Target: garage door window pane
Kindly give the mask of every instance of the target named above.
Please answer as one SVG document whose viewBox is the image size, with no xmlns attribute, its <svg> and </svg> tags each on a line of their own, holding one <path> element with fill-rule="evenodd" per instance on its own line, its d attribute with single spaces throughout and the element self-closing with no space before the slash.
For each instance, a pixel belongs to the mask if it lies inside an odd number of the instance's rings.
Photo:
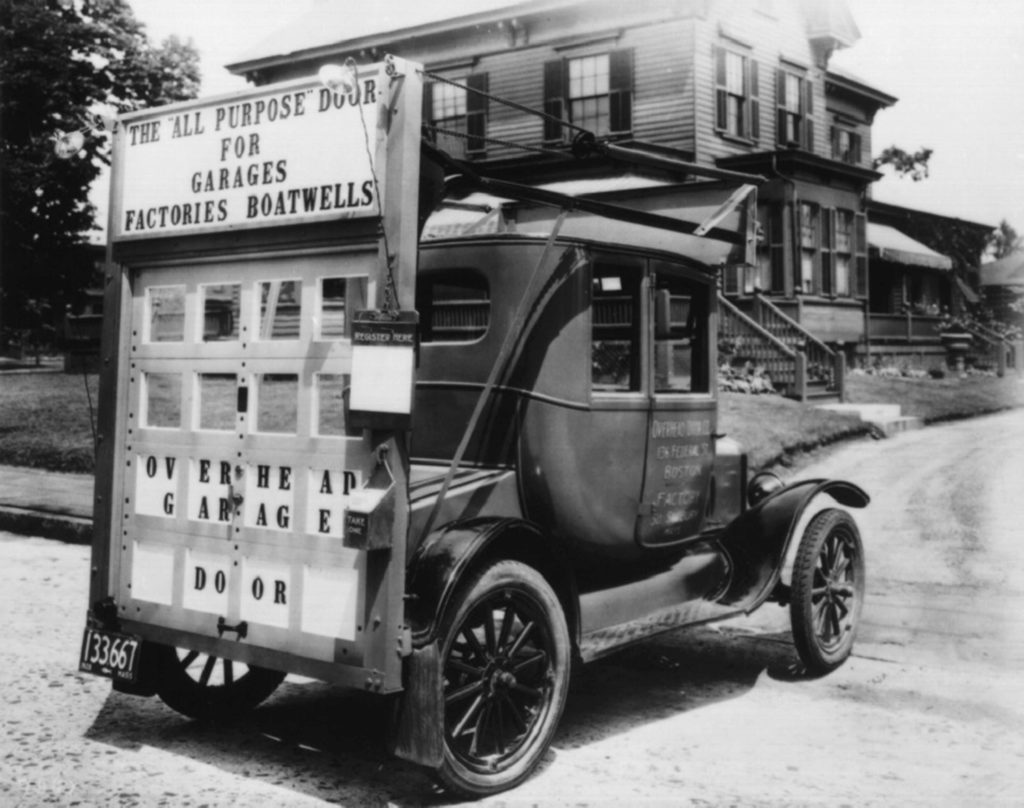
<svg viewBox="0 0 1024 808">
<path fill-rule="evenodd" d="M 349 385 L 349 374 L 318 374 L 316 378 L 317 396 L 317 434 L 325 436 L 343 436 L 347 434 L 344 413 L 344 394 Z"/>
<path fill-rule="evenodd" d="M 320 309 L 317 320 L 319 330 L 318 339 L 335 339 L 350 338 L 352 330 L 351 324 L 353 315 L 358 311 L 367 307 L 367 279 L 363 277 L 334 277 L 321 279 L 320 296 Z"/>
<path fill-rule="evenodd" d="M 151 287 L 146 290 L 146 302 L 148 331 L 146 336 L 148 342 L 180 342 L 184 340 L 185 286 L 164 286 L 162 287 Z"/>
<path fill-rule="evenodd" d="M 301 311 L 301 283 L 293 280 L 263 282 L 259 284 L 261 308 L 259 340 L 298 340 L 300 335 Z"/>
<path fill-rule="evenodd" d="M 146 373 L 144 376 L 145 404 L 143 420 L 143 426 L 154 428 L 181 428 L 181 397 L 182 383 L 180 374 L 166 373 Z"/>
<path fill-rule="evenodd" d="M 238 328 L 240 308 L 241 284 L 222 284 L 220 285 L 209 285 L 200 287 L 203 304 L 203 342 L 237 340 L 239 336 Z"/>
<path fill-rule="evenodd" d="M 212 374 L 199 374 L 199 429 L 229 431 L 234 429 L 237 410 L 237 376 L 233 374 Z"/>
<path fill-rule="evenodd" d="M 258 405 L 256 426 L 257 432 L 268 433 L 297 434 L 298 414 L 298 376 L 290 374 L 262 374 L 257 379 L 257 395 Z"/>
</svg>

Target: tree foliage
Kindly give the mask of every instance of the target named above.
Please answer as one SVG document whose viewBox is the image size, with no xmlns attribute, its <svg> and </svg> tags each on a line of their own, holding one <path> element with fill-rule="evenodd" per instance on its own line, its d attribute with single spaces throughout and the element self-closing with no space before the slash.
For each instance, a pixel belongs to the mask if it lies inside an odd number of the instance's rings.
<svg viewBox="0 0 1024 808">
<path fill-rule="evenodd" d="M 1000 222 L 999 227 L 991 234 L 988 245 L 989 251 L 993 260 L 998 260 L 1024 248 L 1024 240 L 1012 226 L 1005 219 Z"/>
<path fill-rule="evenodd" d="M 192 44 L 172 37 L 157 47 L 150 43 L 143 27 L 124 0 L 0 0 L 0 249 L 1 326 L 8 329 L 29 328 L 47 302 L 58 312 L 89 279 L 88 233 L 95 228 L 95 211 L 88 201 L 89 188 L 109 158 L 109 136 L 99 131 L 88 132 L 78 155 L 63 161 L 54 155 L 55 136 L 96 126 L 98 117 L 195 97 L 199 86 L 198 54 Z"/>
<path fill-rule="evenodd" d="M 883 150 L 872 162 L 876 170 L 890 165 L 897 175 L 901 177 L 910 176 L 912 180 L 916 182 L 928 177 L 929 173 L 929 161 L 933 153 L 932 149 L 923 147 L 912 153 L 894 145 Z"/>
</svg>

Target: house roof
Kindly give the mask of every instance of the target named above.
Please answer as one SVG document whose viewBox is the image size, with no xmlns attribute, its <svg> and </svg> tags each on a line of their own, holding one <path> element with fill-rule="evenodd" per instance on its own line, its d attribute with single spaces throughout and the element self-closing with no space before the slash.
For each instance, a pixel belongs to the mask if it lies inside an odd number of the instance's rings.
<svg viewBox="0 0 1024 808">
<path fill-rule="evenodd" d="M 898 100 L 896 97 L 873 86 L 864 79 L 845 69 L 830 62 L 826 75 L 826 79 L 833 89 L 841 91 L 868 99 L 881 108 L 893 106 Z"/>
<path fill-rule="evenodd" d="M 396 40 L 506 19 L 538 9 L 549 9 L 576 4 L 579 0 L 476 0 L 464 5 L 465 12 L 452 14 L 450 5 L 427 2 L 401 2 L 357 4 L 340 0 L 318 0 L 302 15 L 244 53 L 226 67 L 236 74 L 258 64 L 277 61 L 300 54 L 308 54 L 343 43 L 353 49 L 376 44 L 383 37 Z"/>
<path fill-rule="evenodd" d="M 915 240 L 893 227 L 879 223 L 869 222 L 867 227 L 869 248 L 880 260 L 901 264 L 944 270 L 952 269 L 953 264 L 950 258 L 934 251 L 925 245 Z"/>
<path fill-rule="evenodd" d="M 980 285 L 985 286 L 1024 286 L 1024 252 L 1016 251 L 996 261 L 980 266 Z"/>
</svg>

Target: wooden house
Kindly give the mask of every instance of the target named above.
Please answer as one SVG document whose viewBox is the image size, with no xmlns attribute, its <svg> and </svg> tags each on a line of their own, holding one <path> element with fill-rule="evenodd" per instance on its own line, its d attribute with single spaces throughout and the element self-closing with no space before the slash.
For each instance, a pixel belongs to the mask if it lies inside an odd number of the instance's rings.
<svg viewBox="0 0 1024 808">
<path fill-rule="evenodd" d="M 494 174 L 535 181 L 610 175 L 624 170 L 596 156 L 579 157 L 581 129 L 599 138 L 714 168 L 760 175 L 765 179 L 758 192 L 759 244 L 756 265 L 727 267 L 722 277 L 723 325 L 741 343 L 757 339 L 765 350 L 803 356 L 820 386 L 836 387 L 835 364 L 863 359 L 871 342 L 872 248 L 866 203 L 872 182 L 882 176 L 872 168 L 871 126 L 876 113 L 897 99 L 830 65 L 834 50 L 853 45 L 861 36 L 844 0 L 654 0 L 628 4 L 605 0 L 531 0 L 497 3 L 442 20 L 427 5 L 399 20 L 383 9 L 343 15 L 344 4 L 322 3 L 229 68 L 259 84 L 314 74 L 324 64 L 351 58 L 370 62 L 389 52 L 424 64 L 430 80 L 423 104 L 427 131 L 439 147 Z M 805 397 L 809 387 L 788 391 Z"/>
</svg>

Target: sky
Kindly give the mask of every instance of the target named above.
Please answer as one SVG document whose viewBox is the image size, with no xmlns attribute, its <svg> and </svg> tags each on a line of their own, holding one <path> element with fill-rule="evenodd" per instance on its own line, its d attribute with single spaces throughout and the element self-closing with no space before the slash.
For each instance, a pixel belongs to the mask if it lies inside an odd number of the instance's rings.
<svg viewBox="0 0 1024 808">
<path fill-rule="evenodd" d="M 874 184 L 873 196 L 883 201 L 995 226 L 1005 219 L 1021 233 L 1024 229 L 1024 2 L 1014 0 L 847 0 L 862 36 L 852 47 L 836 52 L 832 63 L 900 100 L 892 107 L 878 112 L 873 129 L 874 153 L 894 144 L 912 152 L 924 146 L 933 149 L 929 177 L 919 182 L 888 176 Z M 221 67 L 238 58 L 297 18 L 314 3 L 331 3 L 358 11 L 363 5 L 349 0 L 134 0 L 129 0 L 138 19 L 145 23 L 151 40 L 157 43 L 170 34 L 192 39 L 202 57 L 203 95 L 215 95 L 245 88 L 244 82 Z M 428 1 L 441 17 L 448 9 L 454 15 L 496 5 L 495 0 L 387 0 L 400 19 L 403 5 L 413 14 Z"/>
</svg>

